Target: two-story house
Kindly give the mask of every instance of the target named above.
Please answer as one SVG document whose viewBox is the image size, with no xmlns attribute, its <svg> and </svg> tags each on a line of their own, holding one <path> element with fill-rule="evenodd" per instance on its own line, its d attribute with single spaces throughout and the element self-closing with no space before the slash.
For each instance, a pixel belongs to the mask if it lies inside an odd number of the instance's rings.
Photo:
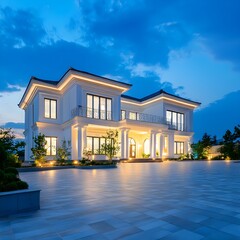
<svg viewBox="0 0 240 240">
<path fill-rule="evenodd" d="M 193 133 L 193 110 L 201 104 L 168 93 L 162 90 L 140 99 L 123 94 L 130 89 L 131 85 L 71 68 L 57 81 L 42 80 L 32 77 L 20 102 L 19 107 L 25 110 L 25 137 L 26 141 L 25 160 L 29 160 L 32 154 L 31 149 L 33 146 L 33 137 L 41 133 L 46 135 L 48 159 L 53 159 L 56 154 L 56 147 L 61 145 L 63 140 L 71 141 L 71 160 L 83 159 L 83 149 L 88 149 L 96 156 L 100 153 L 101 146 L 105 140 L 103 137 L 108 129 L 117 129 L 119 133 L 120 150 L 118 156 L 121 159 L 136 158 L 142 158 L 143 155 L 153 158 L 176 158 L 191 151 L 190 146 Z"/>
</svg>

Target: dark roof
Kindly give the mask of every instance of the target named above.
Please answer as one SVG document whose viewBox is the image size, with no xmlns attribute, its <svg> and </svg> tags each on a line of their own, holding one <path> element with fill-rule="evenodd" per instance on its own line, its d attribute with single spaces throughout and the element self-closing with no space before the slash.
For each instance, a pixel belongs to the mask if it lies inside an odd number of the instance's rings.
<svg viewBox="0 0 240 240">
<path fill-rule="evenodd" d="M 141 102 L 148 100 L 154 97 L 158 96 L 162 94 L 164 94 L 178 98 L 182 100 L 190 101 L 190 102 L 198 104 L 202 104 L 199 102 L 194 101 L 184 98 L 180 97 L 176 95 L 168 93 L 165 91 L 161 89 L 161 90 L 158 91 L 152 94 L 146 96 L 142 98 L 137 98 L 130 96 L 122 94 L 121 97 L 132 100 L 136 101 Z"/>
<path fill-rule="evenodd" d="M 109 81 L 122 84 L 129 86 L 132 86 L 132 84 L 130 84 L 119 81 L 104 77 L 94 74 L 84 71 L 83 71 L 70 67 L 62 76 L 59 81 L 45 80 L 34 77 L 30 78 L 33 79 L 34 79 L 38 81 L 54 85 L 57 85 L 64 77 L 67 73 L 71 70 L 84 74 L 87 74 L 92 76 L 97 77 L 108 80 Z"/>
<path fill-rule="evenodd" d="M 32 76 L 31 79 L 35 80 L 49 84 L 56 85 L 60 82 L 59 81 L 47 80 L 40 79 L 36 77 Z"/>
</svg>

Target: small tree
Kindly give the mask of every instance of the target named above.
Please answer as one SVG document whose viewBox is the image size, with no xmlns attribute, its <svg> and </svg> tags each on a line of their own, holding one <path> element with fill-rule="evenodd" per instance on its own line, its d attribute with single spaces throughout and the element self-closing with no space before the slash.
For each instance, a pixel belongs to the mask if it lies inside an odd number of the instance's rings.
<svg viewBox="0 0 240 240">
<path fill-rule="evenodd" d="M 83 152 L 83 156 L 87 158 L 88 162 L 89 160 L 91 155 L 93 154 L 92 151 L 87 148 L 84 148 Z"/>
<path fill-rule="evenodd" d="M 118 137 L 118 131 L 116 130 L 117 131 L 112 130 L 108 130 L 106 133 L 106 136 L 102 136 L 107 140 L 101 146 L 101 151 L 102 151 L 106 154 L 109 159 L 109 161 L 112 161 L 112 159 L 118 152 L 120 148 L 119 146 Z"/>
<path fill-rule="evenodd" d="M 20 144 L 15 141 L 15 135 L 11 129 L 8 129 L 0 128 L 0 169 L 3 169 L 7 167 L 19 167 L 20 165 L 20 163 L 18 157 L 18 149 L 23 145 L 25 145 L 25 143 L 22 143 Z"/>
<path fill-rule="evenodd" d="M 38 136 L 33 138 L 34 142 L 34 146 L 31 150 L 33 154 L 32 157 L 34 159 L 37 166 L 40 166 L 46 162 L 45 158 L 47 153 L 47 151 L 46 147 L 47 141 L 45 139 L 45 135 L 40 133 Z"/>
<path fill-rule="evenodd" d="M 216 136 L 211 137 L 211 136 L 206 133 L 205 133 L 202 138 L 201 140 L 200 140 L 196 143 L 191 145 L 193 152 L 193 154 L 196 158 L 201 159 L 207 159 L 208 157 L 210 148 L 215 144 L 216 144 Z"/>
<path fill-rule="evenodd" d="M 56 159 L 58 163 L 62 165 L 65 161 L 69 160 L 69 156 L 71 155 L 70 149 L 71 151 L 71 141 L 69 141 L 63 140 L 62 143 L 61 147 L 57 147 L 56 154 Z"/>
</svg>

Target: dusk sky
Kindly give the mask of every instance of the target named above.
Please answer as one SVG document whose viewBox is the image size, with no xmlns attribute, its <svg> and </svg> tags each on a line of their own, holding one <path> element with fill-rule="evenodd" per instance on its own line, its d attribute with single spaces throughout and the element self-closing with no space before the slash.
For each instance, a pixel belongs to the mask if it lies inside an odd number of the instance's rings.
<svg viewBox="0 0 240 240">
<path fill-rule="evenodd" d="M 157 1 L 145 0 L 126 1 L 82 0 L 1 0 L 0 5 L 0 125 L 13 128 L 22 131 L 24 119 L 24 111 L 18 108 L 18 104 L 28 83 L 31 76 L 51 80 L 58 80 L 66 70 L 70 67 L 133 84 L 133 88 L 126 94 L 137 97 L 142 97 L 161 89 L 174 94 L 202 103 L 202 107 L 195 112 L 195 140 L 200 138 L 205 131 L 220 138 L 227 129 L 233 129 L 234 125 L 239 124 L 240 114 L 239 106 L 240 92 L 240 0 L 161 0 Z"/>
</svg>

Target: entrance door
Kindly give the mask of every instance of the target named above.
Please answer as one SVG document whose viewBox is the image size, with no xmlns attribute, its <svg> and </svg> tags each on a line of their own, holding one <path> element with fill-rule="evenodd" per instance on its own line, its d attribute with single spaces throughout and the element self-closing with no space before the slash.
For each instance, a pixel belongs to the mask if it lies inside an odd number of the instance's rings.
<svg viewBox="0 0 240 240">
<path fill-rule="evenodd" d="M 129 157 L 132 158 L 136 158 L 136 144 L 134 139 L 133 138 L 129 138 Z"/>
</svg>

